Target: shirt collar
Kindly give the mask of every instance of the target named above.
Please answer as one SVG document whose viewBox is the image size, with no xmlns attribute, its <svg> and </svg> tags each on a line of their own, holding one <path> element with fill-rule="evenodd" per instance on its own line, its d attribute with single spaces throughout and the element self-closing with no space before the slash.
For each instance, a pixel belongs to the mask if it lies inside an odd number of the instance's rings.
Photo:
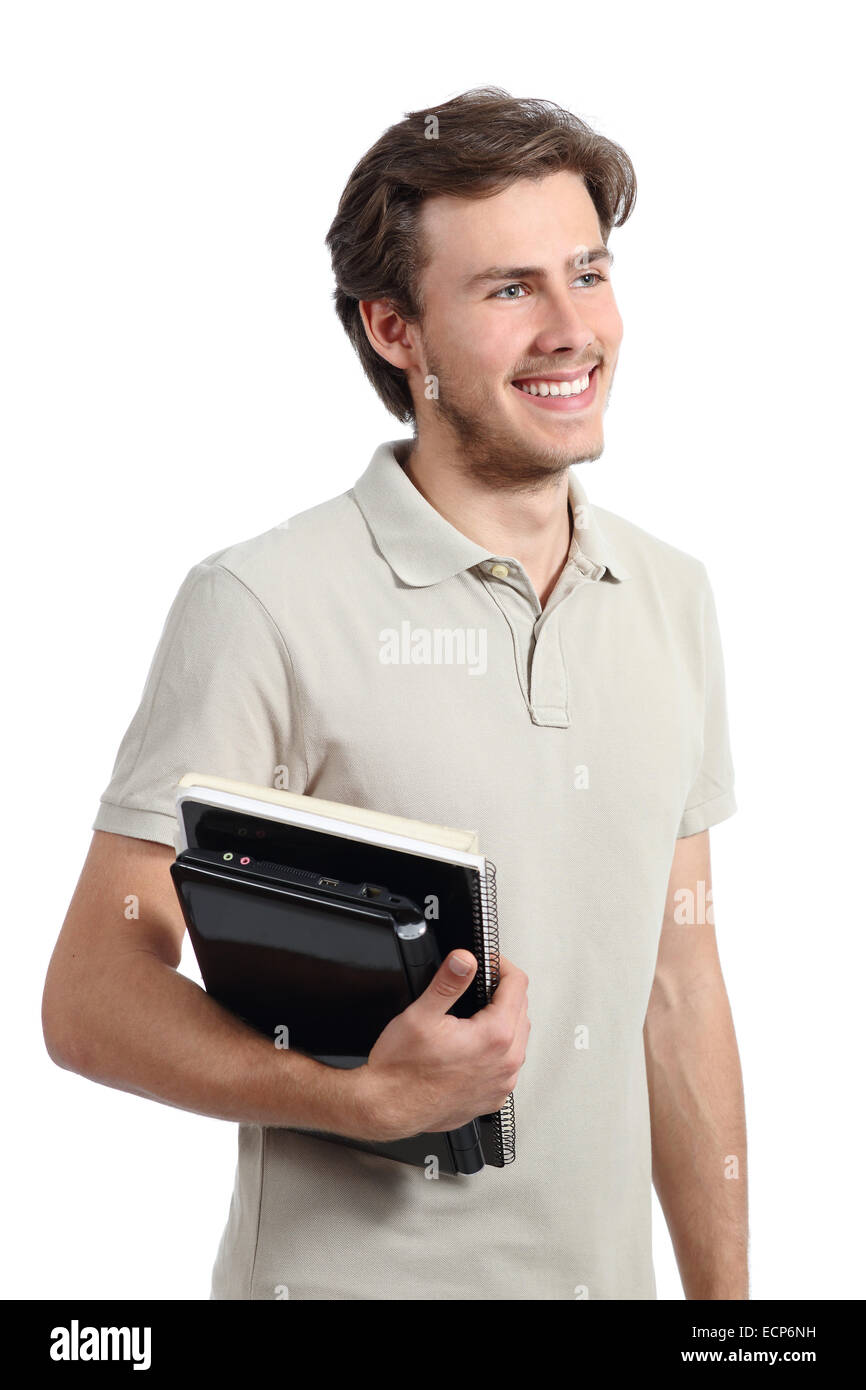
<svg viewBox="0 0 866 1390">
<path fill-rule="evenodd" d="M 412 586 L 429 586 L 491 559 L 514 558 L 497 556 L 460 532 L 427 501 L 404 472 L 400 462 L 413 440 L 404 439 L 384 442 L 375 451 L 366 470 L 357 481 L 351 493 L 366 520 L 378 548 L 400 579 Z M 609 576 L 618 581 L 631 577 L 617 556 L 572 467 L 569 471 L 569 494 L 575 523 L 568 558 L 594 581 Z"/>
</svg>

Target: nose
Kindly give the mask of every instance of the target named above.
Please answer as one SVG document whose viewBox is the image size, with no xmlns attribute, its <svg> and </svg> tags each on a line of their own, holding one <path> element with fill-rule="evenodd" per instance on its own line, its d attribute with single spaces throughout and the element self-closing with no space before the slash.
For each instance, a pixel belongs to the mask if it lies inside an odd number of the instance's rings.
<svg viewBox="0 0 866 1390">
<path fill-rule="evenodd" d="M 578 358 L 595 340 L 595 334 L 588 320 L 588 312 L 573 292 L 564 289 L 547 295 L 532 352 L 540 357 L 547 357 L 556 354 L 569 353 Z"/>
</svg>

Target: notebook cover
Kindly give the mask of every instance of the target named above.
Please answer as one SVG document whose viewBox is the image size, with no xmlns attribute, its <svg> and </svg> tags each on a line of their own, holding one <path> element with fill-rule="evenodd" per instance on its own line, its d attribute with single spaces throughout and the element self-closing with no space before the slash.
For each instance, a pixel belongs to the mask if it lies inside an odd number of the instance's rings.
<svg viewBox="0 0 866 1390">
<path fill-rule="evenodd" d="M 282 806 L 314 813 L 322 816 L 402 835 L 441 846 L 475 854 L 479 853 L 477 832 L 402 817 L 280 789 L 265 787 L 210 775 L 193 772 L 184 775 L 177 784 L 178 788 L 200 786 Z"/>
</svg>

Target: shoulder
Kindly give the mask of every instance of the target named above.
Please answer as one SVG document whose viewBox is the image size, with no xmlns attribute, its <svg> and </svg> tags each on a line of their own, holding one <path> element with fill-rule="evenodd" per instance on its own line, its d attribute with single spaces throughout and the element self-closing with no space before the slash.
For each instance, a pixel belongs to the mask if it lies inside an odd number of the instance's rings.
<svg viewBox="0 0 866 1390">
<path fill-rule="evenodd" d="M 631 577 L 627 587 L 636 586 L 636 592 L 654 595 L 670 603 L 693 605 L 695 601 L 702 602 L 711 586 L 705 563 L 697 556 L 648 531 L 628 519 L 606 509 L 594 506 L 593 510 L 600 532 L 610 543 L 611 551 Z"/>
<path fill-rule="evenodd" d="M 593 511 L 603 534 L 607 536 L 631 574 L 645 576 L 653 573 L 681 580 L 696 580 L 706 574 L 706 569 L 699 557 L 646 530 L 630 520 L 606 509 L 594 506 Z"/>
<path fill-rule="evenodd" d="M 366 528 L 349 490 L 336 496 L 277 523 L 267 530 L 224 547 L 202 558 L 193 568 L 193 572 L 221 572 L 248 589 L 268 605 L 271 598 L 294 582 L 315 583 L 318 575 L 348 552 L 354 552 Z"/>
</svg>

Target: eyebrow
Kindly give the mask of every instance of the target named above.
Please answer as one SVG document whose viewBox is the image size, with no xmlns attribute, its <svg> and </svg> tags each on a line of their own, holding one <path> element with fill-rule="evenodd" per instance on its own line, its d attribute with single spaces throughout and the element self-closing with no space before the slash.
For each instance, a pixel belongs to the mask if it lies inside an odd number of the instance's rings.
<svg viewBox="0 0 866 1390">
<path fill-rule="evenodd" d="M 515 280 L 532 277 L 543 279 L 547 278 L 547 274 L 543 267 L 533 266 L 517 266 L 511 267 L 491 266 L 466 278 L 463 282 L 463 289 L 470 289 L 489 282 L 501 280 Z M 566 258 L 563 264 L 565 270 L 574 269 L 577 264 L 585 265 L 606 259 L 610 268 L 614 263 L 614 256 L 605 246 L 599 245 L 591 248 L 579 257 L 575 255 Z"/>
</svg>

